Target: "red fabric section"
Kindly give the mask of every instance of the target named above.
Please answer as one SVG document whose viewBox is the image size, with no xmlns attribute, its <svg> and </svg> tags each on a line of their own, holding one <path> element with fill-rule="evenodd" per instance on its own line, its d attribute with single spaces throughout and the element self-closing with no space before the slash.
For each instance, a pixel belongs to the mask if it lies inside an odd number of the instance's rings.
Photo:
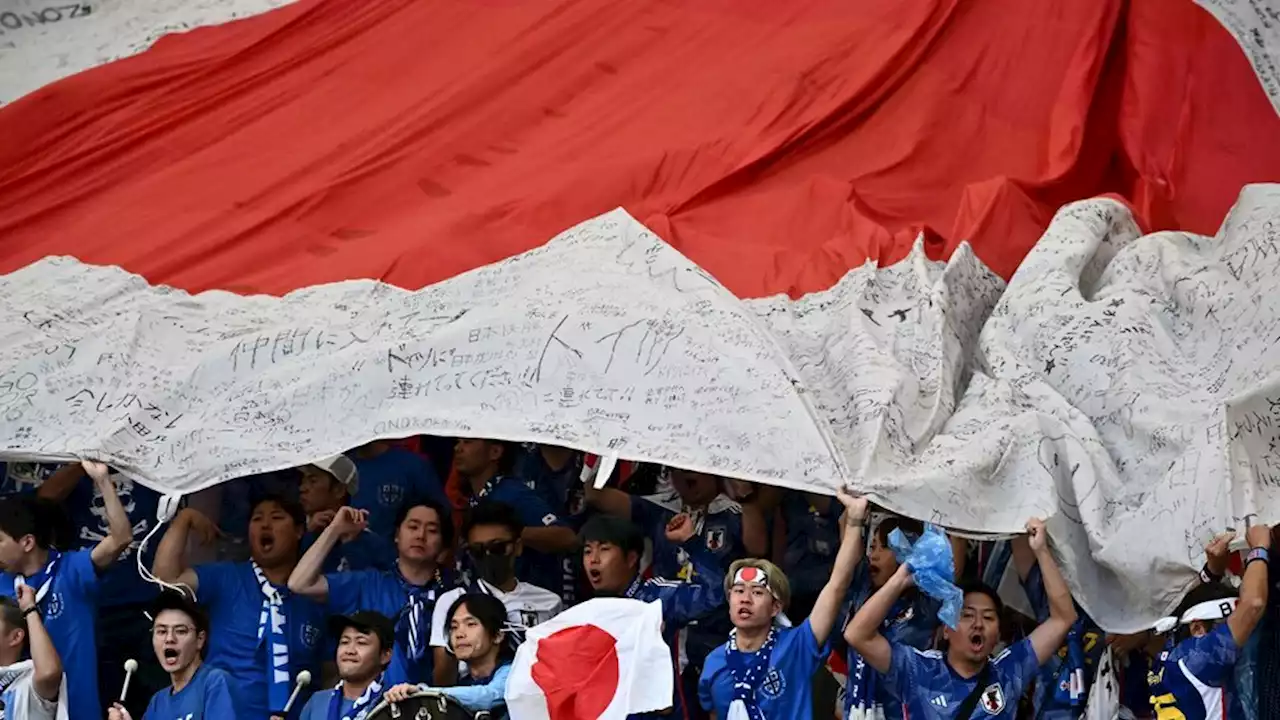
<svg viewBox="0 0 1280 720">
<path fill-rule="evenodd" d="M 1280 179 L 1279 133 L 1280 123 L 1232 37 L 1191 0 L 1086 0 L 1048 5 L 1017 0 L 792 0 L 788 2 L 534 0 L 304 0 L 266 15 L 163 39 L 148 53 L 67 78 L 0 111 L 0 273 L 55 253 L 124 266 L 155 281 L 185 288 L 277 293 L 320 282 L 370 276 L 413 289 L 532 247 L 588 217 L 621 205 L 743 296 L 822 289 L 867 258 L 897 261 L 923 227 L 935 258 L 970 240 L 985 263 L 1009 276 L 1060 203 L 1108 192 L 1127 198 L 1148 226 L 1213 233 L 1244 182 Z"/>
<path fill-rule="evenodd" d="M 620 663 L 615 638 L 606 631 L 594 625 L 581 625 L 560 630 L 538 641 L 536 659 L 531 669 L 531 677 L 545 695 L 548 714 L 551 720 L 594 720 L 600 717 L 613 701 L 619 689 Z"/>
</svg>

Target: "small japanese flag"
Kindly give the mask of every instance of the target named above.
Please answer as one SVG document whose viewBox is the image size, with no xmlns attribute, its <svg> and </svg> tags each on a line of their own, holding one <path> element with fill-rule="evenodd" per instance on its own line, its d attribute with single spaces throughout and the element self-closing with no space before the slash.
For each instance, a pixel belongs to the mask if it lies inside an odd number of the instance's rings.
<svg viewBox="0 0 1280 720">
<path fill-rule="evenodd" d="M 515 658 L 505 693 L 509 716 L 526 720 L 622 720 L 631 714 L 656 711 L 671 707 L 674 681 L 671 651 L 661 638 L 662 616 L 661 604 L 620 598 L 596 598 L 576 606 L 529 630 Z"/>
</svg>

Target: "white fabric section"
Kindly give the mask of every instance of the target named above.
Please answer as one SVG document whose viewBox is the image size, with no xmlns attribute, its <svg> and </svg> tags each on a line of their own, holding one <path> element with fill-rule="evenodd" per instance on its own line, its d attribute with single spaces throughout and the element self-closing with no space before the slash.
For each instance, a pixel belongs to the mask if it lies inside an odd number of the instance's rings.
<svg viewBox="0 0 1280 720">
<path fill-rule="evenodd" d="M 524 627 L 538 625 L 558 615 L 564 608 L 562 600 L 557 594 L 526 582 L 518 581 L 512 592 L 506 593 L 481 580 L 490 593 L 502 601 L 507 611 L 509 624 L 516 627 Z M 430 629 L 429 644 L 434 647 L 449 647 L 448 613 L 454 602 L 468 590 L 464 588 L 456 588 L 441 595 L 433 609 Z"/>
<path fill-rule="evenodd" d="M 620 210 L 581 224 L 541 248 L 413 293 L 364 280 L 310 288 L 280 299 L 212 293 L 191 297 L 114 269 L 51 258 L 0 279 L 0 455 L 56 460 L 93 455 L 163 492 L 189 492 L 230 477 L 307 463 L 372 439 L 426 433 L 544 442 L 826 493 L 845 480 L 894 511 L 974 533 L 1016 533 L 1030 516 L 1045 516 L 1078 600 L 1106 630 L 1146 629 L 1175 604 L 1203 561 L 1202 545 L 1217 531 L 1280 516 L 1280 186 L 1249 186 L 1216 238 L 1168 232 L 1140 238 L 1127 209 L 1108 199 L 1072 204 L 1060 212 L 1006 289 L 963 245 L 944 266 L 916 253 L 891 268 L 857 267 L 831 289 L 794 301 L 781 297 L 741 301 Z"/>
<path fill-rule="evenodd" d="M 1179 660 L 1179 669 L 1197 691 L 1203 704 L 1205 720 L 1226 720 L 1226 710 L 1225 693 L 1223 687 L 1216 687 L 1206 684 L 1190 671 L 1184 660 Z"/>
<path fill-rule="evenodd" d="M 68 720 L 66 679 L 64 674 L 57 701 L 52 702 L 44 699 L 36 693 L 33 682 L 35 668 L 32 660 L 25 660 L 8 666 L 0 666 L 0 698 L 3 702 L 3 710 L 0 714 L 9 718 L 31 720 Z"/>
<path fill-rule="evenodd" d="M 1107 646 L 1098 660 L 1096 674 L 1088 695 L 1084 720 L 1118 720 L 1120 713 L 1120 683 L 1118 678 L 1117 669 L 1111 648 Z"/>
<path fill-rule="evenodd" d="M 234 19 L 254 15 L 293 2 L 289 0 L 4 0 L 0 5 L 0 105 L 6 104 L 49 83 L 90 68 L 143 52 L 164 35 L 227 22 Z"/>
<path fill-rule="evenodd" d="M 506 700 L 511 717 L 523 720 L 549 720 L 546 698 L 532 676 L 532 668 L 538 660 L 540 641 L 560 631 L 580 626 L 594 625 L 615 638 L 619 670 L 618 687 L 612 702 L 600 716 L 600 720 L 622 720 L 631 714 L 655 711 L 670 707 L 674 681 L 669 650 L 661 636 L 662 615 L 661 604 L 620 598 L 596 598 L 570 608 L 552 620 L 530 631 L 524 644 L 518 649 L 508 682 Z"/>
</svg>

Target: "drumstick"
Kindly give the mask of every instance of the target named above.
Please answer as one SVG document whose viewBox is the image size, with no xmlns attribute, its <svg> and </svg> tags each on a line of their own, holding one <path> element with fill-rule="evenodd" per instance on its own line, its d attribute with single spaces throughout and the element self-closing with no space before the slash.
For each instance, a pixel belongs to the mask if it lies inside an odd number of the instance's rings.
<svg viewBox="0 0 1280 720">
<path fill-rule="evenodd" d="M 283 714 L 287 716 L 302 689 L 310 683 L 311 679 L 311 673 L 306 670 L 301 670 L 297 676 L 295 682 L 295 687 L 290 697 L 283 710 Z"/>
<path fill-rule="evenodd" d="M 124 664 L 124 668 L 126 673 L 119 700 L 123 704 L 126 699 L 127 692 L 132 675 L 138 668 L 138 662 L 134 659 L 127 659 Z"/>
</svg>

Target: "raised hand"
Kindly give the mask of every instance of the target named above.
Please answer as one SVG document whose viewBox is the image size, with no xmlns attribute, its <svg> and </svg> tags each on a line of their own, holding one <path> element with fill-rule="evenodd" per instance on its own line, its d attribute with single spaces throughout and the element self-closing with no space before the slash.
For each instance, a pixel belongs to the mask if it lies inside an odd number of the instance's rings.
<svg viewBox="0 0 1280 720">
<path fill-rule="evenodd" d="M 1028 535 L 1028 541 L 1031 548 L 1035 553 L 1040 553 L 1048 549 L 1048 536 L 1043 519 L 1035 518 L 1028 520 L 1025 527 Z"/>
<path fill-rule="evenodd" d="M 109 480 L 109 467 L 104 463 L 91 460 L 82 460 L 81 465 L 87 475 L 97 483 L 101 483 Z"/>
<path fill-rule="evenodd" d="M 1227 572 L 1230 554 L 1229 545 L 1235 534 L 1232 530 L 1216 535 L 1206 546 L 1206 564 L 1210 573 L 1221 578 Z"/>
<path fill-rule="evenodd" d="M 417 686 L 407 683 L 402 683 L 394 686 L 384 693 L 384 699 L 392 703 L 401 702 L 407 699 L 418 691 Z"/>
<path fill-rule="evenodd" d="M 358 509 L 345 505 L 336 512 L 329 526 L 345 541 L 353 539 L 366 529 L 368 525 L 368 511 Z"/>
<path fill-rule="evenodd" d="M 313 514 L 307 520 L 307 531 L 315 533 L 322 532 L 334 519 L 336 515 L 336 511 L 332 510 L 325 510 Z"/>
<path fill-rule="evenodd" d="M 1269 549 L 1271 545 L 1271 531 L 1270 527 L 1264 524 L 1257 524 L 1249 527 L 1246 534 L 1246 538 L 1250 548 L 1260 548 Z"/>
<path fill-rule="evenodd" d="M 35 589 L 28 585 L 24 584 L 16 587 L 16 598 L 20 609 L 24 611 L 28 610 L 36 606 L 36 593 Z"/>
<path fill-rule="evenodd" d="M 679 545 L 687 541 L 695 535 L 696 525 L 691 517 L 686 513 L 680 513 L 674 517 L 666 526 L 665 531 L 665 536 L 668 541 L 674 544 Z"/>
<path fill-rule="evenodd" d="M 860 525 L 864 523 L 867 515 L 869 502 L 865 496 L 855 495 L 844 488 L 837 489 L 836 497 L 845 508 L 846 514 L 846 523 L 852 525 Z"/>
<path fill-rule="evenodd" d="M 184 508 L 179 516 L 187 525 L 190 532 L 194 534 L 198 542 L 206 546 L 214 543 L 223 533 L 212 520 L 199 511 L 193 508 Z"/>
<path fill-rule="evenodd" d="M 128 711 L 119 703 L 113 703 L 113 705 L 108 709 L 107 720 L 132 720 L 131 716 Z"/>
</svg>

